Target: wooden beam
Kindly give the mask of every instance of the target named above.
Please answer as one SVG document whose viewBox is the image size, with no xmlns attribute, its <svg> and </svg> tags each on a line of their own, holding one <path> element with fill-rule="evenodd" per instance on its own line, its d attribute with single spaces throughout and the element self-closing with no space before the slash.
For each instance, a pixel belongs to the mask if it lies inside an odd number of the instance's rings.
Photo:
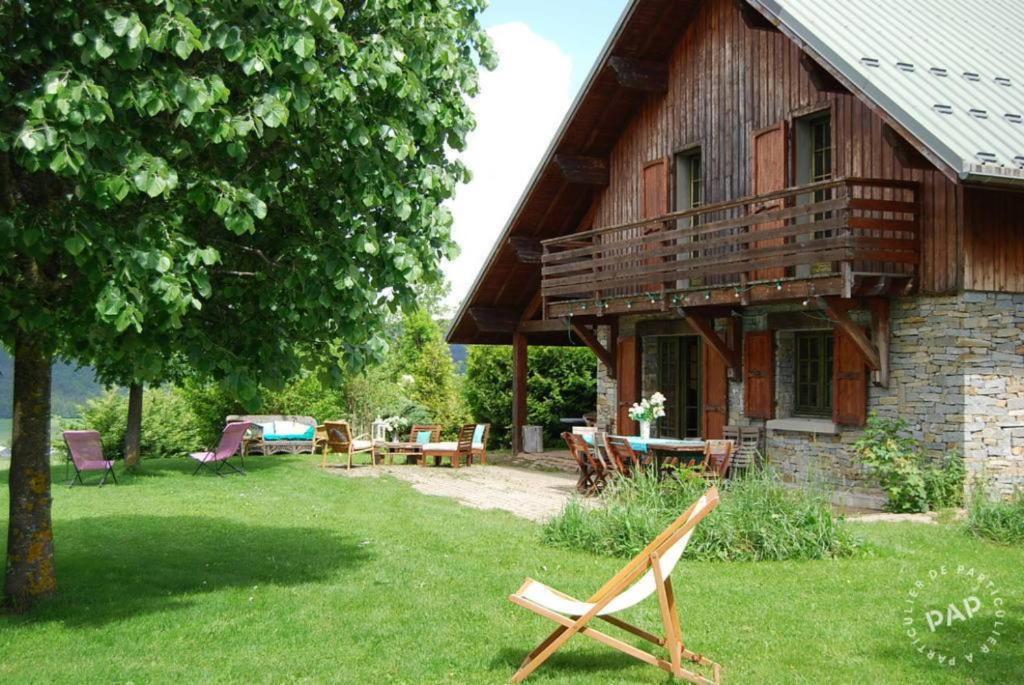
<svg viewBox="0 0 1024 685">
<path fill-rule="evenodd" d="M 513 336 L 513 363 L 512 386 L 512 450 L 514 456 L 522 452 L 522 429 L 527 419 L 527 390 L 528 368 L 528 342 L 525 334 L 516 332 Z"/>
<path fill-rule="evenodd" d="M 608 63 L 613 72 L 620 86 L 632 90 L 663 94 L 668 92 L 668 68 L 666 64 L 659 62 L 642 60 L 626 57 L 612 56 Z"/>
<path fill-rule="evenodd" d="M 807 52 L 802 52 L 800 56 L 799 62 L 801 66 L 807 74 L 811 82 L 819 92 L 842 94 L 849 94 L 848 89 L 836 78 L 819 64 Z"/>
<path fill-rule="evenodd" d="M 492 307 L 478 307 L 469 308 L 469 314 L 479 331 L 483 333 L 512 333 L 516 331 L 520 318 L 518 313 L 511 309 Z"/>
<path fill-rule="evenodd" d="M 815 302 L 823 313 L 851 338 L 867 364 L 873 371 L 881 371 L 881 364 L 879 352 L 868 338 L 863 329 L 849 318 L 848 312 L 852 305 L 852 301 L 839 302 L 834 298 L 816 297 Z"/>
<path fill-rule="evenodd" d="M 512 236 L 508 238 L 508 243 L 515 252 L 518 261 L 523 264 L 541 264 L 543 252 L 543 248 L 539 240 L 521 236 Z"/>
<path fill-rule="evenodd" d="M 884 123 L 882 130 L 883 138 L 891 148 L 897 160 L 903 167 L 912 169 L 931 170 L 935 168 L 933 164 L 889 124 Z"/>
<path fill-rule="evenodd" d="M 551 333 L 559 333 L 568 334 L 569 328 L 565 321 L 561 319 L 550 319 L 546 320 L 530 320 L 521 322 L 518 327 L 517 332 L 528 334 Z"/>
<path fill-rule="evenodd" d="M 869 302 L 872 318 L 872 338 L 878 350 L 880 365 L 878 370 L 873 373 L 873 380 L 876 385 L 888 389 L 890 382 L 891 313 L 890 308 L 890 301 L 885 298 L 872 298 Z"/>
<path fill-rule="evenodd" d="M 543 314 L 542 310 L 543 304 L 543 296 L 538 284 L 538 287 L 520 318 L 520 323 L 534 319 L 539 313 Z"/>
<path fill-rule="evenodd" d="M 712 319 L 708 318 L 692 309 L 679 308 L 678 313 L 687 319 L 691 326 L 704 341 L 724 360 L 734 377 L 738 377 L 740 370 L 739 356 L 736 350 L 730 349 L 724 340 L 720 337 L 715 329 Z"/>
<path fill-rule="evenodd" d="M 744 0 L 734 0 L 739 10 L 744 23 L 749 29 L 754 30 L 772 32 L 779 32 L 779 30 L 768 18 L 761 14 L 758 10 L 751 6 Z"/>
<path fill-rule="evenodd" d="M 571 325 L 573 331 L 595 354 L 607 370 L 609 377 L 614 379 L 616 376 L 616 361 L 612 353 L 601 344 L 593 330 L 577 323 L 573 322 Z"/>
<path fill-rule="evenodd" d="M 554 158 L 555 163 L 562 173 L 565 180 L 570 184 L 605 187 L 610 183 L 610 177 L 607 159 L 577 155 L 557 154 Z"/>
</svg>

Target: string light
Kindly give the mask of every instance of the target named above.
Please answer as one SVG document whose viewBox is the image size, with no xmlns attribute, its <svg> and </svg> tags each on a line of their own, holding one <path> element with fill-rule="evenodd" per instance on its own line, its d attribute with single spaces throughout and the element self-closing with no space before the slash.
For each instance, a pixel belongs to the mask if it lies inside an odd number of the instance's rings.
<svg viewBox="0 0 1024 685">
<path fill-rule="evenodd" d="M 776 290 L 780 291 L 783 289 L 782 282 L 780 281 L 779 280 L 776 284 Z"/>
</svg>

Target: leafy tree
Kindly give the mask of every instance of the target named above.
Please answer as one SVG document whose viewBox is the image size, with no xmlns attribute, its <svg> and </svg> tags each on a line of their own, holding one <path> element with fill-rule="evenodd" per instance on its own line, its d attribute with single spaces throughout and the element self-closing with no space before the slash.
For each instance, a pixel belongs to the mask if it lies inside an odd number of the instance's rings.
<svg viewBox="0 0 1024 685">
<path fill-rule="evenodd" d="M 527 420 L 529 424 L 543 426 L 546 441 L 555 441 L 566 428 L 559 420 L 566 417 L 578 417 L 594 410 L 596 402 L 596 358 L 588 348 L 530 347 L 528 353 L 527 399 Z M 476 346 L 469 349 L 464 395 L 475 420 L 491 422 L 494 439 L 500 444 L 509 445 L 511 438 L 512 387 L 512 352 L 510 347 Z"/>
<path fill-rule="evenodd" d="M 426 310 L 418 309 L 404 318 L 400 335 L 389 355 L 387 364 L 392 381 L 398 384 L 414 403 L 426 409 L 431 421 L 438 423 L 451 430 L 464 421 L 467 415 L 453 361 L 439 325 Z"/>
<path fill-rule="evenodd" d="M 0 11 L 0 241 L 0 338 L 15 354 L 13 455 L 10 472 L 11 507 L 4 592 L 8 602 L 21 609 L 55 590 L 48 454 L 50 363 L 54 355 L 98 365 L 136 381 L 164 377 L 165 365 L 177 354 L 198 375 L 213 378 L 245 402 L 257 401 L 259 384 L 280 385 L 306 365 L 340 371 L 373 358 L 385 345 L 378 331 L 382 308 L 412 307 L 417 283 L 437 281 L 439 259 L 452 253 L 449 215 L 442 206 L 467 173 L 450 151 L 461 149 L 474 122 L 465 98 L 477 88 L 476 61 L 491 65 L 492 53 L 476 17 L 484 0 L 230 1 L 152 0 L 124 3 L 11 0 Z"/>
</svg>

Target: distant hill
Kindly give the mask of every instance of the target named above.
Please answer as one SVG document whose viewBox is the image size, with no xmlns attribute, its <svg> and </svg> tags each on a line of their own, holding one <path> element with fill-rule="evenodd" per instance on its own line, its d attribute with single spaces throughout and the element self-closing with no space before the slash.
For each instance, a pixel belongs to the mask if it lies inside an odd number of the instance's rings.
<svg viewBox="0 0 1024 685">
<path fill-rule="evenodd" d="M 468 356 L 468 348 L 464 345 L 456 344 L 454 345 L 449 345 L 450 353 L 453 360 L 459 373 L 465 372 L 466 364 L 466 360 Z"/>
<path fill-rule="evenodd" d="M 76 407 L 91 398 L 103 393 L 105 389 L 96 381 L 94 373 L 91 368 L 80 368 L 64 363 L 59 363 L 54 366 L 52 384 L 52 413 L 62 416 L 73 416 L 77 414 Z M 0 418 L 10 418 L 13 414 L 13 360 L 6 350 L 0 347 Z"/>
</svg>

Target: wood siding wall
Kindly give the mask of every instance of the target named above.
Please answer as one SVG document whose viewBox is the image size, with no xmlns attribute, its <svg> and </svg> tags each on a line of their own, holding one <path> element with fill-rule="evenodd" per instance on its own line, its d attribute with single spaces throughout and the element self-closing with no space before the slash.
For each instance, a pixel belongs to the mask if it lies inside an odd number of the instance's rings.
<svg viewBox="0 0 1024 685">
<path fill-rule="evenodd" d="M 818 93 L 799 64 L 800 50 L 781 34 L 747 29 L 733 0 L 709 0 L 698 12 L 669 59 L 670 79 L 668 95 L 651 96 L 624 132 L 610 156 L 611 184 L 596 199 L 595 227 L 641 219 L 643 206 L 643 171 L 646 164 L 692 145 L 701 145 L 704 168 L 704 203 L 713 203 L 751 195 L 752 133 L 818 109 L 831 108 L 833 121 L 833 173 L 837 176 L 859 176 L 919 181 L 922 185 L 922 240 L 921 291 L 932 293 L 954 291 L 960 284 L 960 241 L 958 228 L 962 202 L 958 188 L 940 172 L 903 169 L 882 136 L 883 120 L 853 96 Z"/>
<path fill-rule="evenodd" d="M 969 188 L 964 191 L 964 238 L 965 266 L 964 285 L 966 289 L 999 292 L 1024 292 L 1024 195 L 1005 191 Z"/>
</svg>

